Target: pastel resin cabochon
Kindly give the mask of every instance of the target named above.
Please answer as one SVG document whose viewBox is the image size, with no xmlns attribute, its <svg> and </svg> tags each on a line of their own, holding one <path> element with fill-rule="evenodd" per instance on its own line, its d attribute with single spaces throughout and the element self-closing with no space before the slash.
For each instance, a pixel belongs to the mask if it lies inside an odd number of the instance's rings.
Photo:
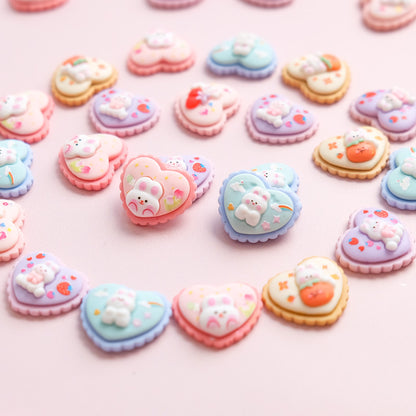
<svg viewBox="0 0 416 416">
<path fill-rule="evenodd" d="M 244 337 L 253 327 L 259 318 L 262 305 L 258 292 L 251 286 L 241 283 L 231 283 L 224 286 L 195 285 L 182 290 L 174 299 L 173 303 L 174 317 L 182 328 L 195 339 L 209 346 L 217 348 L 223 348 L 229 346 Z"/>
<path fill-rule="evenodd" d="M 22 229 L 24 223 L 25 215 L 21 206 L 13 201 L 4 199 L 0 199 L 0 261 L 8 261 L 18 257 L 23 250 L 25 243 L 22 231 Z"/>
<path fill-rule="evenodd" d="M 266 179 L 252 172 L 246 171 L 242 171 L 232 174 L 225 180 L 220 191 L 219 204 L 219 209 L 226 231 L 232 239 L 242 242 L 249 242 L 253 243 L 273 239 L 287 232 L 299 216 L 301 208 L 300 202 L 295 193 L 288 189 L 276 189 L 270 186 Z"/>
<path fill-rule="evenodd" d="M 23 314 L 28 314 L 36 316 L 43 315 L 54 315 L 71 310 L 80 304 L 82 298 L 85 294 L 87 290 L 86 278 L 80 273 L 66 266 L 57 258 L 50 254 L 42 252 L 35 252 L 21 257 L 16 264 L 8 282 L 8 289 L 9 299 L 12 309 Z"/>
<path fill-rule="evenodd" d="M 171 306 L 164 296 L 157 292 L 149 291 L 136 291 L 118 284 L 103 284 L 89 291 L 82 304 L 81 315 L 83 326 L 89 336 L 95 344 L 104 350 L 116 352 L 140 347 L 151 341 L 160 334 L 168 323 L 171 315 Z"/>
</svg>

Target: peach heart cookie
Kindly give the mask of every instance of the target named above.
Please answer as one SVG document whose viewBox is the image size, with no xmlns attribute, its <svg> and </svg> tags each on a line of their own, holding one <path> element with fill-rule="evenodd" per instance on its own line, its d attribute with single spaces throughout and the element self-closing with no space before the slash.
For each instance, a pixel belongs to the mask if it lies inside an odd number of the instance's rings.
<svg viewBox="0 0 416 416">
<path fill-rule="evenodd" d="M 390 146 L 387 137 L 380 131 L 372 127 L 364 126 L 347 131 L 343 136 L 337 136 L 325 140 L 314 149 L 313 158 L 315 164 L 331 174 L 354 179 L 371 179 L 378 175 L 386 165 L 389 153 Z"/>
<path fill-rule="evenodd" d="M 286 5 L 292 2 L 294 0 L 244 0 L 248 3 L 264 7 L 277 7 L 281 6 Z"/>
<path fill-rule="evenodd" d="M 381 31 L 385 31 L 397 29 L 406 25 L 415 19 L 416 19 L 416 0 L 360 0 L 360 5 L 361 3 L 364 23 L 371 29 Z"/>
<path fill-rule="evenodd" d="M 264 242 L 284 234 L 293 226 L 300 214 L 301 204 L 296 194 L 288 188 L 275 189 L 264 177 L 249 171 L 240 171 L 231 175 L 224 181 L 220 190 L 219 203 L 219 210 L 225 230 L 233 240 L 253 243 Z"/>
<path fill-rule="evenodd" d="M 33 184 L 33 179 L 31 171 L 29 169 L 32 163 L 33 155 L 30 145 L 18 140 L 9 139 L 0 141 L 0 198 L 8 198 L 17 197 L 25 194 L 29 191 Z"/>
<path fill-rule="evenodd" d="M 400 88 L 395 87 L 387 90 L 377 90 L 365 93 L 356 99 L 350 107 L 350 114 L 352 118 L 361 122 L 369 124 L 383 131 L 386 136 L 393 141 L 406 141 L 416 136 L 416 96 Z"/>
<path fill-rule="evenodd" d="M 272 46 L 256 35 L 251 33 L 241 33 L 234 38 L 226 41 L 215 47 L 211 52 L 208 58 L 207 63 L 208 68 L 214 73 L 219 76 L 234 74 L 248 78 L 263 78 L 272 74 L 276 68 L 277 64 L 277 58 Z"/>
<path fill-rule="evenodd" d="M 28 12 L 36 12 L 51 9 L 59 6 L 65 3 L 68 0 L 10 0 L 10 3 L 13 8 L 19 11 Z"/>
<path fill-rule="evenodd" d="M 332 324 L 341 316 L 347 304 L 349 287 L 347 279 L 342 269 L 333 261 L 324 257 L 310 257 L 305 259 L 296 266 L 294 270 L 280 273 L 273 277 L 263 288 L 262 297 L 265 307 L 276 315 L 294 323 L 315 326 L 322 326 Z"/>
<path fill-rule="evenodd" d="M 176 156 L 172 157 L 161 157 L 161 161 L 169 167 L 183 171 L 184 171 L 191 175 L 197 187 L 195 195 L 195 199 L 197 199 L 207 192 L 212 182 L 214 175 L 214 171 L 211 163 L 208 159 L 198 156 Z"/>
<path fill-rule="evenodd" d="M 276 188 L 288 189 L 294 192 L 297 192 L 299 185 L 299 178 L 294 169 L 287 165 L 282 163 L 266 163 L 257 166 L 251 171 L 259 175 L 265 179 L 271 187 Z"/>
<path fill-rule="evenodd" d="M 86 278 L 80 273 L 66 266 L 58 259 L 50 254 L 42 252 L 35 252 L 20 258 L 16 264 L 8 279 L 7 288 L 8 299 L 12 309 L 15 311 L 25 315 L 40 316 L 57 315 L 71 310 L 78 306 L 88 290 Z"/>
<path fill-rule="evenodd" d="M 176 36 L 174 33 L 160 29 L 157 29 L 148 34 L 133 47 L 129 54 L 127 65 L 131 72 L 138 75 L 148 75 L 160 72 L 176 72 L 186 70 L 194 64 L 195 60 L 195 54 L 188 42 Z"/>
<path fill-rule="evenodd" d="M 95 134 L 93 135 L 78 135 L 68 141 L 61 149 L 59 155 L 59 165 L 62 172 L 71 184 L 81 189 L 96 191 L 103 189 L 109 185 L 116 170 L 120 167 L 127 157 L 127 146 L 122 140 L 115 136 L 104 134 Z"/>
<path fill-rule="evenodd" d="M 318 123 L 313 115 L 307 110 L 291 102 L 283 96 L 276 94 L 269 94 L 257 99 L 247 113 L 246 118 L 246 125 L 250 135 L 254 140 L 276 144 L 294 143 L 308 139 L 315 133 L 318 127 Z"/>
<path fill-rule="evenodd" d="M 119 352 L 140 347 L 152 341 L 161 334 L 169 322 L 171 314 L 171 305 L 161 293 L 149 291 L 136 291 L 118 284 L 103 284 L 90 290 L 83 300 L 81 307 L 81 316 L 82 324 L 87 334 L 98 347 L 108 352 Z"/>
<path fill-rule="evenodd" d="M 8 261 L 19 256 L 23 250 L 25 244 L 21 228 L 23 227 L 24 221 L 24 213 L 22 207 L 18 204 L 12 201 L 4 199 L 0 199 L 0 261 Z"/>
<path fill-rule="evenodd" d="M 101 133 L 114 134 L 120 137 L 130 136 L 141 133 L 150 129 L 156 124 L 160 116 L 160 109 L 152 100 L 143 96 L 137 95 L 117 89 L 108 89 L 101 92 L 95 96 L 91 104 L 89 112 L 90 119 L 96 130 Z"/>
<path fill-rule="evenodd" d="M 250 332 L 259 319 L 262 306 L 259 294 L 255 288 L 243 283 L 231 283 L 220 287 L 205 285 L 196 285 L 183 289 L 173 300 L 172 308 L 175 319 L 188 335 L 209 347 L 222 348 L 228 347 L 240 340 Z"/>
<path fill-rule="evenodd" d="M 117 80 L 118 75 L 117 71 L 112 65 L 101 59 L 82 56 L 74 56 L 63 62 L 57 69 L 54 74 L 52 81 L 52 93 L 60 102 L 69 106 L 78 106 L 85 103 L 95 94 L 114 85 Z"/>
<path fill-rule="evenodd" d="M 323 104 L 331 104 L 340 100 L 347 92 L 350 82 L 350 71 L 348 65 L 335 56 L 327 54 L 316 53 L 305 55 L 292 61 L 283 68 L 282 75 L 283 81 L 292 87 L 299 88 L 304 95 L 311 100 Z"/>
<path fill-rule="evenodd" d="M 347 267 L 354 272 L 367 273 L 374 273 L 389 272 L 393 270 L 397 270 L 410 264 L 414 259 L 416 255 L 415 243 L 413 238 L 396 216 L 385 210 L 370 208 L 356 210 L 350 217 L 347 230 L 339 239 L 336 246 L 336 256 L 337 260 L 343 267 Z"/>
<path fill-rule="evenodd" d="M 160 223 L 164 223 L 183 213 L 186 209 L 190 207 L 195 197 L 196 184 L 192 177 L 186 172 L 180 169 L 170 167 L 155 157 L 150 156 L 140 155 L 130 160 L 125 167 L 121 176 L 120 188 L 121 192 L 120 196 L 125 210 L 129 218 L 134 224 L 141 225 L 154 225 Z"/>
<path fill-rule="evenodd" d="M 190 90 L 177 100 L 175 104 L 175 113 L 179 121 L 186 129 L 203 136 L 211 136 L 220 132 L 223 128 L 228 118 L 235 114 L 239 107 L 240 101 L 236 91 L 226 85 L 220 84 L 213 84 L 197 83 L 192 86 Z"/>
<path fill-rule="evenodd" d="M 151 5 L 157 7 L 161 8 L 172 9 L 191 6 L 203 0 L 148 0 Z"/>
<path fill-rule="evenodd" d="M 22 140 L 28 143 L 35 143 L 45 138 L 49 131 L 49 120 L 53 112 L 54 104 L 52 98 L 43 92 L 34 90 L 6 96 L 0 99 L 0 134 L 5 138 Z"/>
<path fill-rule="evenodd" d="M 397 150 L 390 156 L 390 169 L 386 176 L 384 177 L 381 185 L 382 195 L 389 205 L 401 209 L 412 210 L 416 210 L 416 147 L 410 147 Z"/>
</svg>

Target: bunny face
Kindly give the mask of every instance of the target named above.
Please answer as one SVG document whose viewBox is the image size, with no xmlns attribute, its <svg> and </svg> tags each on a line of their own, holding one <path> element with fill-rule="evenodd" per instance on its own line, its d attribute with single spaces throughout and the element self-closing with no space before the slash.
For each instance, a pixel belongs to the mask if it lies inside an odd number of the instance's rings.
<svg viewBox="0 0 416 416">
<path fill-rule="evenodd" d="M 97 137 L 91 136 L 81 135 L 76 136 L 66 144 L 64 150 L 64 154 L 65 158 L 70 159 L 77 157 L 81 157 L 84 158 L 89 157 L 95 154 L 100 145 L 100 141 Z"/>
<path fill-rule="evenodd" d="M 297 286 L 300 288 L 317 281 L 321 280 L 321 274 L 319 270 L 312 264 L 305 263 L 296 267 L 295 272 L 295 278 Z"/>
<path fill-rule="evenodd" d="M 187 171 L 187 166 L 183 159 L 180 157 L 174 157 L 165 162 L 168 167 L 170 167 L 184 171 Z"/>
<path fill-rule="evenodd" d="M 375 241 L 383 241 L 386 249 L 390 251 L 394 251 L 397 249 L 402 237 L 404 231 L 404 227 L 399 223 L 392 224 L 382 220 L 371 217 L 367 217 L 359 226 L 359 230 L 367 235 L 371 239 Z"/>
<path fill-rule="evenodd" d="M 17 162 L 18 158 L 16 150 L 15 150 L 11 148 L 8 149 L 3 147 L 0 147 L 0 167 L 13 164 Z"/>
<path fill-rule="evenodd" d="M 25 113 L 27 109 L 28 105 L 28 97 L 25 95 L 9 95 L 4 98 L 0 98 L 0 120 L 4 120 L 10 117 L 15 116 L 19 116 Z"/>
<path fill-rule="evenodd" d="M 256 187 L 250 192 L 249 192 L 244 195 L 241 204 L 237 208 L 235 212 L 235 216 L 239 219 L 244 221 L 251 226 L 255 226 L 259 223 L 261 216 L 266 210 L 268 206 L 268 202 L 270 198 L 269 192 L 264 189 L 260 187 Z"/>
<path fill-rule="evenodd" d="M 160 207 L 159 200 L 163 193 L 163 189 L 159 182 L 154 181 L 147 177 L 138 179 L 133 189 L 126 194 L 126 203 L 131 212 L 138 217 L 151 217 L 156 215 Z"/>
<path fill-rule="evenodd" d="M 159 29 L 157 29 L 145 37 L 145 40 L 147 44 L 150 48 L 166 48 L 172 46 L 174 42 L 174 36 L 172 32 L 167 32 L 163 30 Z"/>
<path fill-rule="evenodd" d="M 132 103 L 132 95 L 128 93 L 120 93 L 111 96 L 110 101 L 104 103 L 99 106 L 99 112 L 117 119 L 122 120 L 126 119 L 129 115 L 128 110 Z"/>
<path fill-rule="evenodd" d="M 256 112 L 256 117 L 267 122 L 268 123 L 273 125 L 274 127 L 279 128 L 283 123 L 283 118 L 288 115 L 291 109 L 291 105 L 288 102 L 280 100 L 274 100 L 267 107 L 263 108 L 259 108 Z"/>
</svg>

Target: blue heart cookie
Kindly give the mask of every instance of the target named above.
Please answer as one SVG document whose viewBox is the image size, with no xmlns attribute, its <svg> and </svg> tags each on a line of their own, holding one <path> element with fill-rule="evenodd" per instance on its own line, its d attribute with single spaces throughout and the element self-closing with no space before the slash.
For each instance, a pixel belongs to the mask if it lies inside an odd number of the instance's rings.
<svg viewBox="0 0 416 416">
<path fill-rule="evenodd" d="M 264 242 L 270 239 L 274 239 L 286 233 L 289 228 L 293 226 L 300 214 L 301 204 L 296 194 L 288 189 L 275 189 L 261 176 L 249 171 L 240 171 L 230 175 L 223 183 L 220 191 L 219 204 L 219 210 L 226 231 L 232 239 L 242 242 Z"/>
<path fill-rule="evenodd" d="M 164 329 L 168 323 L 171 315 L 171 306 L 164 296 L 156 292 L 148 291 L 135 291 L 119 284 L 103 284 L 89 291 L 81 306 L 81 317 L 83 326 L 87 334 L 98 347 L 108 352 L 119 352 L 125 350 L 131 350 L 142 346 L 156 338 Z"/>
</svg>

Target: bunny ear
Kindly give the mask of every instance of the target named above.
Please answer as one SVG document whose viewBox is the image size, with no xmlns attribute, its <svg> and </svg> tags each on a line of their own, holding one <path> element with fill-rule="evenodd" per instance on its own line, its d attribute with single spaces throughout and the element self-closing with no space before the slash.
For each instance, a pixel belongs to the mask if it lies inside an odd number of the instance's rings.
<svg viewBox="0 0 416 416">
<path fill-rule="evenodd" d="M 222 299 L 222 302 L 227 305 L 230 305 L 231 304 L 231 300 L 228 296 L 224 296 Z"/>
<path fill-rule="evenodd" d="M 152 195 L 156 196 L 157 195 L 159 194 L 159 188 L 156 186 L 152 186 L 151 190 L 150 190 Z"/>
<path fill-rule="evenodd" d="M 216 302 L 214 297 L 209 297 L 207 301 L 207 303 L 209 306 L 213 306 L 217 303 Z"/>
<path fill-rule="evenodd" d="M 138 189 L 143 190 L 141 191 L 145 191 L 147 187 L 147 186 L 146 182 L 142 181 L 139 181 L 138 184 Z"/>
</svg>

